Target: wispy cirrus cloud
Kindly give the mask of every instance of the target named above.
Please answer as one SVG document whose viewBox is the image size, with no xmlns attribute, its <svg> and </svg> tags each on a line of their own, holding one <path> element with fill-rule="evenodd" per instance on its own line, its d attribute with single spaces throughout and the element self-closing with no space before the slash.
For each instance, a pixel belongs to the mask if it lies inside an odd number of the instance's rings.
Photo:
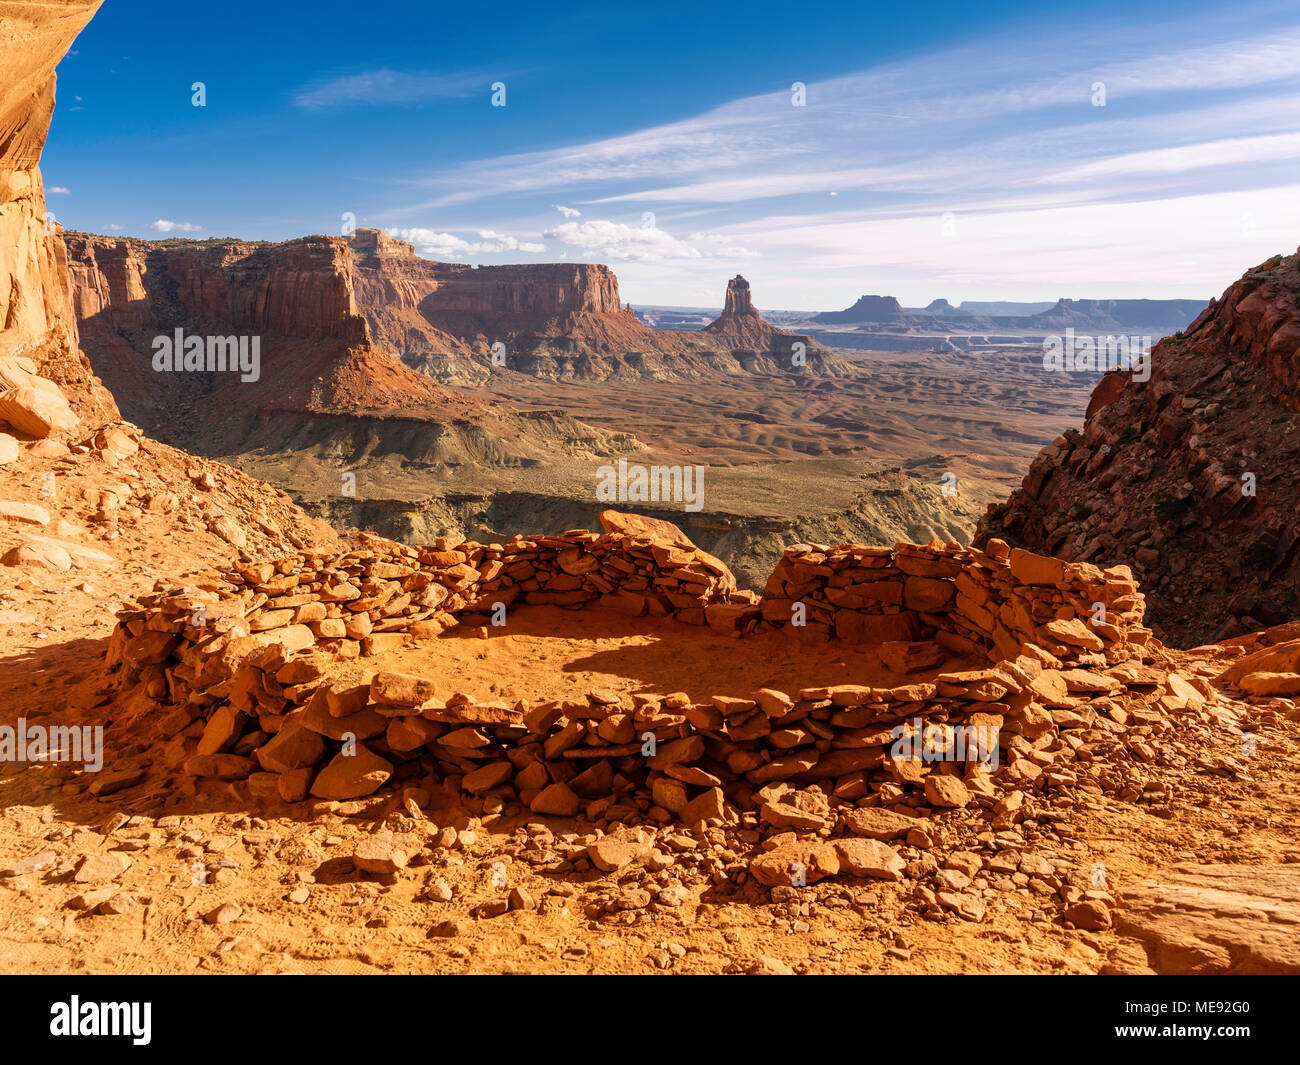
<svg viewBox="0 0 1300 1065">
<path fill-rule="evenodd" d="M 787 88 L 717 104 L 689 117 L 614 135 L 461 162 L 408 182 L 427 196 L 405 210 L 456 213 L 488 204 L 503 216 L 559 209 L 566 221 L 545 230 L 546 240 L 572 254 L 628 264 L 627 279 L 650 283 L 649 297 L 669 302 L 682 282 L 705 284 L 722 258 L 754 259 L 753 272 L 790 293 L 786 305 L 829 306 L 865 291 L 865 277 L 881 274 L 880 289 L 908 298 L 1040 298 L 1029 286 L 1051 284 L 1051 296 L 1086 291 L 1207 296 L 1247 264 L 1295 245 L 1287 202 L 1300 158 L 1300 18 L 1291 11 L 1250 8 L 1214 26 L 1198 19 L 1152 26 L 1099 19 L 1092 34 L 1071 33 L 1067 47 L 1046 47 L 1040 27 L 919 55 L 824 81 L 808 81 L 801 102 Z M 941 219 L 951 215 L 959 220 L 956 235 L 941 233 Z M 660 221 L 648 228 L 634 222 L 652 207 Z"/>
<path fill-rule="evenodd" d="M 427 257 L 458 261 L 487 254 L 518 251 L 528 253 L 540 253 L 547 249 L 541 242 L 522 240 L 516 237 L 485 229 L 477 232 L 478 240 L 468 240 L 455 234 L 417 227 L 395 227 L 387 230 L 389 235 L 412 244 L 418 253 Z"/>
<path fill-rule="evenodd" d="M 990 147 L 1029 149 L 1044 139 L 1055 139 L 1055 159 L 1028 159 L 1029 165 L 1087 165 L 1130 148 L 1235 131 L 1226 121 L 1210 131 L 1197 121 L 1202 112 L 1223 111 L 1226 98 L 1241 118 L 1259 96 L 1293 102 L 1256 119 L 1273 126 L 1285 114 L 1300 129 L 1293 93 L 1278 92 L 1283 86 L 1300 88 L 1300 27 L 1252 38 L 1150 52 L 1136 46 L 1118 55 L 1112 41 L 1074 42 L 1064 58 L 1054 50 L 1047 65 L 1041 41 L 1002 42 L 996 54 L 978 46 L 938 53 L 807 86 L 805 107 L 794 107 L 785 91 L 731 101 L 689 119 L 594 141 L 467 162 L 418 182 L 436 192 L 422 207 L 444 207 L 483 199 L 565 191 L 588 202 L 731 203 L 811 193 L 890 190 L 945 185 L 949 174 L 969 174 L 972 163 L 999 182 L 1027 160 L 989 152 Z M 1103 86 L 1105 107 L 1093 106 L 1097 85 Z"/>
<path fill-rule="evenodd" d="M 1300 160 L 1300 132 L 1262 136 L 1226 138 L 1172 147 L 1121 154 L 1043 176 L 1042 181 L 1053 183 L 1082 182 L 1100 179 L 1146 174 L 1179 174 L 1213 167 L 1240 166 L 1270 162 Z"/>
<path fill-rule="evenodd" d="M 340 109 L 352 106 L 409 105 L 436 98 L 466 97 L 477 91 L 487 92 L 493 78 L 480 73 L 438 74 L 381 69 L 373 71 L 343 75 L 317 81 L 298 90 L 293 97 L 294 104 L 303 109 L 317 111 Z"/>
</svg>

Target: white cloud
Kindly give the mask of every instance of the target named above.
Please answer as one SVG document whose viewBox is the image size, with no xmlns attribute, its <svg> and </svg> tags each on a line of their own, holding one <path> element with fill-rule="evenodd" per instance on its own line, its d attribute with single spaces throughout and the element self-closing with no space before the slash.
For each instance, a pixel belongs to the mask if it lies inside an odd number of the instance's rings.
<svg viewBox="0 0 1300 1065">
<path fill-rule="evenodd" d="M 585 255 L 620 262 L 656 262 L 713 258 L 751 257 L 757 254 L 715 234 L 701 232 L 690 235 L 687 242 L 676 238 L 656 226 L 652 214 L 648 213 L 641 226 L 633 226 L 609 220 L 590 220 L 582 223 L 566 222 L 544 232 L 545 238 L 557 240 Z"/>
<path fill-rule="evenodd" d="M 688 233 L 687 240 L 699 248 L 707 256 L 715 258 L 755 258 L 760 256 L 760 252 L 735 244 L 732 238 L 718 233 L 710 232 Z"/>
<path fill-rule="evenodd" d="M 915 57 L 808 86 L 808 106 L 792 107 L 785 91 L 729 101 L 690 118 L 604 139 L 459 164 L 423 181 L 436 195 L 420 207 L 445 206 L 487 198 L 541 193 L 590 196 L 586 203 L 655 201 L 680 205 L 746 203 L 759 199 L 834 192 L 951 193 L 955 176 L 963 186 L 990 190 L 1030 182 L 1048 165 L 1063 173 L 1114 154 L 1162 149 L 1218 137 L 1289 134 L 1300 126 L 1291 86 L 1300 87 L 1300 28 L 1261 26 L 1255 37 L 1228 36 L 1207 45 L 1194 36 L 1181 46 L 1174 37 L 1155 52 L 1141 28 L 1110 28 L 1111 37 L 1072 38 L 1067 52 L 1044 50 L 1040 33 L 1008 38 Z M 1106 83 L 1107 107 L 1092 107 L 1092 84 Z"/>
<path fill-rule="evenodd" d="M 108 224 L 105 228 L 112 231 L 121 231 L 124 227 L 118 224 Z"/>
<path fill-rule="evenodd" d="M 1300 17 L 1293 8 L 1247 3 L 1185 20 L 1132 13 L 1061 28 L 1026 22 L 989 36 L 807 85 L 807 107 L 793 107 L 785 89 L 722 102 L 680 120 L 580 142 L 549 141 L 539 150 L 457 162 L 416 180 L 425 202 L 407 207 L 411 212 L 488 202 L 498 218 L 559 210 L 563 221 L 544 233 L 552 248 L 573 260 L 617 262 L 625 295 L 634 301 L 681 302 L 686 292 L 715 291 L 720 259 L 759 259 L 744 272 L 768 294 L 759 305 L 816 308 L 845 306 L 865 290 L 895 293 L 912 307 L 936 297 L 1038 299 L 1071 296 L 1203 297 L 1218 292 L 1247 266 L 1295 246 L 1300 223 L 1291 201 L 1300 154 Z M 943 238 L 940 219 L 947 211 L 957 215 L 957 237 Z M 1106 85 L 1106 107 L 1093 106 L 1096 82 Z M 647 227 L 634 222 L 648 207 L 660 216 Z M 590 216 L 609 213 L 633 223 L 580 216 L 577 205 Z"/>
<path fill-rule="evenodd" d="M 318 82 L 299 90 L 292 99 L 296 106 L 310 110 L 325 110 L 354 105 L 411 104 L 430 98 L 464 97 L 479 89 L 487 94 L 492 79 L 481 74 L 444 75 L 423 73 L 407 73 L 381 69 L 376 71 L 338 77 Z"/>
<path fill-rule="evenodd" d="M 163 219 L 159 219 L 150 224 L 150 228 L 160 232 L 191 232 L 200 231 L 204 228 L 198 225 L 182 222 L 177 222 Z"/>
<path fill-rule="evenodd" d="M 652 225 L 632 226 L 607 220 L 591 220 L 582 223 L 565 222 L 543 233 L 549 239 L 555 239 L 582 252 L 617 261 L 661 261 L 667 259 L 697 259 L 702 257 L 702 252 Z"/>
<path fill-rule="evenodd" d="M 1211 167 L 1300 159 L 1300 132 L 1266 136 L 1230 138 L 1175 147 L 1122 154 L 1051 174 L 1039 179 L 1045 183 L 1069 183 L 1136 174 L 1178 174 Z"/>
<path fill-rule="evenodd" d="M 46 189 L 47 194 L 58 194 L 67 195 L 71 193 L 69 188 L 61 186 L 51 186 Z"/>
<path fill-rule="evenodd" d="M 467 240 L 454 234 L 423 228 L 409 228 L 392 228 L 386 231 L 392 236 L 413 244 L 418 253 L 430 257 L 451 260 L 459 260 L 479 255 L 509 252 L 539 253 L 547 250 L 543 243 L 527 241 L 491 230 L 481 230 L 477 232 L 478 240 Z"/>
<path fill-rule="evenodd" d="M 1132 293 L 1154 298 L 1207 298 L 1220 292 L 1247 267 L 1293 247 L 1300 232 L 1300 186 L 1294 184 L 1268 189 L 1119 202 L 1025 204 L 1020 198 L 983 203 L 957 215 L 948 229 L 937 213 L 903 212 L 887 217 L 859 211 L 823 216 L 767 216 L 730 227 L 720 235 L 757 247 L 783 305 L 810 308 L 847 306 L 861 292 L 879 291 L 898 296 L 906 306 L 919 306 L 942 294 L 955 303 L 960 299 L 1094 297 Z M 871 262 L 864 262 L 862 248 L 876 249 Z"/>
</svg>

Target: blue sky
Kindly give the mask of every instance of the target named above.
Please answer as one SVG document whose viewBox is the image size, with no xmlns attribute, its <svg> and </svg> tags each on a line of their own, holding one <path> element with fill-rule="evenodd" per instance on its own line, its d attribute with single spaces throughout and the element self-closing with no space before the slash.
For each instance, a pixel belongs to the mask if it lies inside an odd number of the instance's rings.
<svg viewBox="0 0 1300 1065">
<path fill-rule="evenodd" d="M 509 4 L 223 2 L 216 5 L 108 0 L 59 67 L 58 106 L 42 164 L 50 208 L 67 228 L 149 237 L 185 235 L 274 239 L 343 231 L 345 213 L 413 242 L 426 257 L 477 263 L 607 261 L 633 304 L 719 305 L 726 278 L 744 272 L 762 309 L 845 307 L 864 292 L 898 295 L 909 307 L 934 300 L 1081 297 L 1209 297 L 1261 259 L 1300 244 L 1300 12 L 1293 3 L 1089 3 L 1047 13 L 1030 3 L 833 4 Z M 192 106 L 192 83 L 204 82 L 207 106 Z M 505 84 L 505 107 L 491 106 L 496 82 Z"/>
</svg>

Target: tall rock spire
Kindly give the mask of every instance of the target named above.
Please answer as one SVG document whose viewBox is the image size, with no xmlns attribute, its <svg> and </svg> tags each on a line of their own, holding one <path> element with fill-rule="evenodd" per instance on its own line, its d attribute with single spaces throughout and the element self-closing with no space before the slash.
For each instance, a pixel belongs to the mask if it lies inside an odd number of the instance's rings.
<svg viewBox="0 0 1300 1065">
<path fill-rule="evenodd" d="M 738 274 L 728 282 L 723 317 L 748 316 L 758 316 L 751 302 L 750 286 L 747 280 Z"/>
</svg>

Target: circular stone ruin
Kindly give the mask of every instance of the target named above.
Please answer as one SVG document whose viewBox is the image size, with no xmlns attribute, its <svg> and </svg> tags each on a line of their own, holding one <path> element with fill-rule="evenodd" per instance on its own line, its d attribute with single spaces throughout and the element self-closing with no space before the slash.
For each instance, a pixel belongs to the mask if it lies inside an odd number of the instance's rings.
<svg viewBox="0 0 1300 1065">
<path fill-rule="evenodd" d="M 121 614 L 106 657 L 121 714 L 150 728 L 157 756 L 149 775 L 190 792 L 214 782 L 248 805 L 359 799 L 386 788 L 447 789 L 549 815 L 609 822 L 733 822 L 749 810 L 777 828 L 811 824 L 809 802 L 932 810 L 993 803 L 1002 792 L 1072 782 L 1069 768 L 1044 768 L 1035 753 L 1100 726 L 1113 732 L 1158 718 L 1177 699 L 1176 679 L 1150 664 L 1159 647 L 1142 623 L 1143 600 L 1126 567 L 1101 570 L 990 544 L 987 551 L 937 543 L 888 547 L 796 545 L 787 549 L 759 595 L 739 590 L 726 565 L 685 541 L 632 532 L 573 532 L 483 544 L 446 538 L 421 549 L 362 534 L 359 548 L 332 557 L 305 551 L 210 574 L 186 587 L 161 588 Z"/>
</svg>

